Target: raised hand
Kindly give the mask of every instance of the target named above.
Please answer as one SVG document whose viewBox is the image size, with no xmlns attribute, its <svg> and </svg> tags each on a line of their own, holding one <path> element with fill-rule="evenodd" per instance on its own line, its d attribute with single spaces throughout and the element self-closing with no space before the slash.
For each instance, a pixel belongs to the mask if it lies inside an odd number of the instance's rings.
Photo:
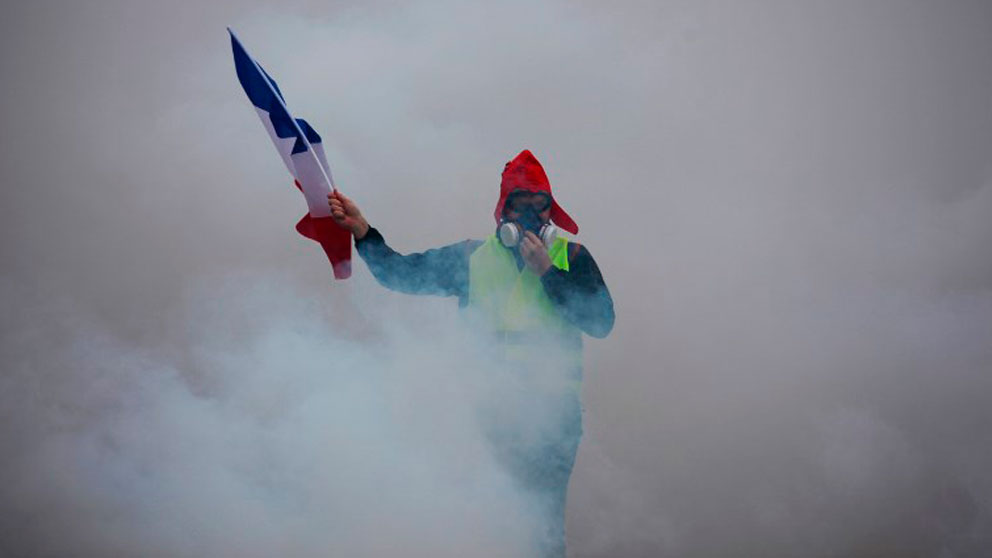
<svg viewBox="0 0 992 558">
<path fill-rule="evenodd" d="M 336 190 L 327 195 L 328 201 L 331 211 L 331 217 L 338 225 L 352 232 L 356 239 L 360 239 L 364 237 L 369 228 L 368 223 L 361 213 L 357 205 L 348 197 Z"/>
<path fill-rule="evenodd" d="M 540 276 L 547 272 L 551 268 L 552 264 L 549 256 L 547 252 L 548 248 L 543 243 L 533 232 L 526 231 L 520 243 L 520 253 L 526 265 L 536 274 Z"/>
</svg>

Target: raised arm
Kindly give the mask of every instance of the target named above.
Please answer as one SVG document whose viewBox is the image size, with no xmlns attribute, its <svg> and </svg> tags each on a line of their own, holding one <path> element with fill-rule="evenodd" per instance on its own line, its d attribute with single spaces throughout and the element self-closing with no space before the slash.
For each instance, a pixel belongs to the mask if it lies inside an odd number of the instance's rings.
<svg viewBox="0 0 992 558">
<path fill-rule="evenodd" d="M 446 296 L 457 296 L 463 305 L 467 300 L 468 290 L 468 258 L 480 242 L 469 240 L 419 253 L 400 254 L 388 246 L 380 232 L 369 225 L 354 202 L 337 191 L 328 196 L 332 216 L 339 225 L 352 231 L 357 252 L 363 259 L 378 282 L 387 288 L 404 293 Z"/>
</svg>

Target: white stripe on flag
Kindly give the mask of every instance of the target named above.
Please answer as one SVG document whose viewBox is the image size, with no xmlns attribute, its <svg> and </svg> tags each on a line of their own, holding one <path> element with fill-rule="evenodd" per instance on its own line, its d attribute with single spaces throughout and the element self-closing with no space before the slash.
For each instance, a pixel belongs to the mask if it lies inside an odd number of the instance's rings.
<svg viewBox="0 0 992 558">
<path fill-rule="evenodd" d="M 324 171 L 318 167 L 313 154 L 306 152 L 301 152 L 290 156 L 295 170 L 294 175 L 300 181 L 304 195 L 307 201 L 310 214 L 314 218 L 330 216 L 330 210 L 327 199 L 327 194 L 331 191 L 329 186 L 326 182 Z M 315 151 L 322 150 L 319 144 L 311 144 Z"/>
<path fill-rule="evenodd" d="M 273 127 L 269 113 L 261 108 L 254 107 L 264 126 L 275 146 L 277 151 L 283 160 L 289 172 L 295 176 L 294 170 L 290 157 L 291 152 L 296 140 L 296 137 L 281 138 L 277 135 Z"/>
<path fill-rule="evenodd" d="M 326 184 L 325 175 L 332 180 L 331 173 L 321 142 L 312 143 L 311 146 L 323 169 L 318 168 L 314 157 L 305 151 L 292 155 L 292 150 L 296 142 L 296 137 L 282 138 L 278 137 L 272 125 L 268 112 L 256 107 L 256 111 L 284 163 L 292 176 L 301 183 L 304 195 L 308 205 L 309 212 L 312 217 L 329 217 L 330 212 L 326 196 L 331 190 L 331 185 Z"/>
</svg>

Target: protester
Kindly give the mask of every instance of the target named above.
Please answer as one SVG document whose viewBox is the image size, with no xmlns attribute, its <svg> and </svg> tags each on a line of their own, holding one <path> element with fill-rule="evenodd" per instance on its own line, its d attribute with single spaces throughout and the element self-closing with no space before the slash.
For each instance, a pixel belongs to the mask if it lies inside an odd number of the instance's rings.
<svg viewBox="0 0 992 558">
<path fill-rule="evenodd" d="M 558 227 L 576 235 L 579 227 L 554 199 L 545 171 L 531 152 L 524 150 L 503 168 L 499 200 L 495 208 L 496 231 L 485 240 L 468 240 L 419 253 L 401 255 L 389 247 L 379 231 L 370 226 L 353 200 L 336 191 L 327 196 L 334 222 L 354 234 L 356 249 L 378 282 L 389 289 L 410 294 L 456 296 L 469 324 L 478 329 L 493 350 L 489 355 L 505 373 L 507 382 L 515 388 L 514 404 L 536 411 L 514 415 L 500 414 L 498 407 L 508 399 L 502 397 L 483 413 L 489 420 L 483 422 L 497 458 L 523 490 L 533 496 L 548 520 L 542 531 L 541 551 L 544 556 L 565 556 L 564 516 L 567 487 L 582 433 L 580 391 L 582 375 L 582 332 L 599 339 L 608 335 L 614 323 L 613 302 L 595 260 L 584 246 L 558 234 Z"/>
</svg>

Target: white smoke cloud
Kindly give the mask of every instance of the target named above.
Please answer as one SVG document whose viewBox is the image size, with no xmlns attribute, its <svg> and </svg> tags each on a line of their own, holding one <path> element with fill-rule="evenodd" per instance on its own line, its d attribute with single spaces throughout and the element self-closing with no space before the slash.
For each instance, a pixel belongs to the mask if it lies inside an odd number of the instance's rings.
<svg viewBox="0 0 992 558">
<path fill-rule="evenodd" d="M 413 321 L 393 320 L 394 325 L 360 343 L 341 336 L 312 304 L 288 292 L 277 282 L 242 276 L 207 282 L 185 301 L 191 329 L 181 359 L 160 360 L 143 353 L 72 311 L 39 307 L 49 319 L 77 322 L 60 339 L 47 339 L 50 323 L 28 319 L 23 324 L 31 333 L 2 347 L 10 371 L 3 379 L 4 437 L 8 450 L 3 461 L 5 516 L 0 525 L 5 553 L 40 555 L 350 555 L 354 556 L 527 555 L 536 513 L 498 465 L 481 432 L 478 398 L 490 393 L 485 365 L 467 365 L 466 346 L 451 317 L 426 330 Z M 37 346 L 48 341 L 58 348 L 45 354 L 17 352 L 21 345 Z"/>
<path fill-rule="evenodd" d="M 526 519 L 470 424 L 472 397 L 493 387 L 448 364 L 464 353 L 450 329 L 453 301 L 404 297 L 379 290 L 360 261 L 351 282 L 331 284 L 324 256 L 290 229 L 303 207 L 236 83 L 223 28 L 230 24 L 279 81 L 292 108 L 323 134 L 338 180 L 395 248 L 408 252 L 489 233 L 501 165 L 525 146 L 544 162 L 559 199 L 579 223 L 618 306 L 612 337 L 586 344 L 585 436 L 569 494 L 569 547 L 573 556 L 983 556 L 992 532 L 992 450 L 988 446 L 992 321 L 990 146 L 992 142 L 992 44 L 987 3 L 811 2 L 637 2 L 608 7 L 578 3 L 386 3 L 347 7 L 301 3 L 276 9 L 227 5 L 39 4 L 14 6 L 2 25 L 5 134 L 0 135 L 3 284 L 2 469 L 6 476 L 0 537 L 9 553 L 43 554 L 83 548 L 102 554 L 277 554 L 329 549 L 344 554 L 391 555 L 394 549 L 455 556 L 480 540 L 496 555 L 516 554 L 526 536 Z"/>
</svg>

